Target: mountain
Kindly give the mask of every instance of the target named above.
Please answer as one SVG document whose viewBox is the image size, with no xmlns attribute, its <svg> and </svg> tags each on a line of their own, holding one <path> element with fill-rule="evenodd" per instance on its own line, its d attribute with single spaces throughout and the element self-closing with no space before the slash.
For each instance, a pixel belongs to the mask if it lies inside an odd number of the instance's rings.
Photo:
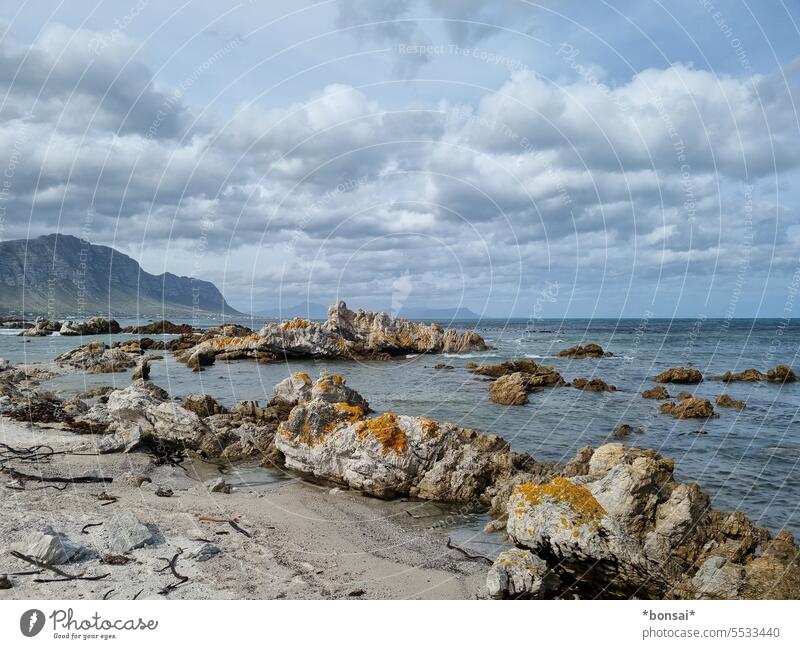
<svg viewBox="0 0 800 649">
<path fill-rule="evenodd" d="M 452 320 L 478 320 L 480 316 L 467 308 L 436 308 L 414 307 L 404 307 L 397 313 L 392 313 L 390 309 L 382 309 L 387 313 L 408 319 L 446 322 Z M 293 317 L 301 317 L 313 320 L 326 320 L 328 307 L 322 304 L 310 302 L 304 302 L 292 306 L 265 311 L 258 314 L 269 318 L 280 319 L 285 319 Z"/>
<path fill-rule="evenodd" d="M 107 246 L 90 244 L 74 236 L 51 234 L 28 240 L 13 240 L 0 242 L 0 312 L 17 313 L 22 311 L 52 315 L 81 315 L 86 314 L 187 316 L 193 313 L 239 315 L 227 302 L 213 283 L 170 273 L 155 275 L 145 272 L 134 259 Z"/>
</svg>

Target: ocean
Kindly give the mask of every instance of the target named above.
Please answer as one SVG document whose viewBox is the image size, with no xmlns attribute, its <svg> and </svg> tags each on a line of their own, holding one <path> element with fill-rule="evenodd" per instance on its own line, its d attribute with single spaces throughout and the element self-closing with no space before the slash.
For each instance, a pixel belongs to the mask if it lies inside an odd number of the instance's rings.
<svg viewBox="0 0 800 649">
<path fill-rule="evenodd" d="M 458 355 L 413 355 L 382 362 L 298 361 L 270 364 L 241 361 L 217 364 L 197 375 L 169 356 L 152 364 L 151 379 L 175 396 L 206 391 L 227 406 L 248 398 L 266 402 L 275 384 L 299 369 L 313 375 L 325 370 L 345 375 L 348 384 L 366 397 L 374 410 L 424 416 L 499 435 L 510 441 L 513 447 L 543 460 L 568 461 L 582 446 L 596 446 L 608 441 L 615 428 L 624 423 L 644 429 L 623 442 L 631 446 L 651 448 L 674 460 L 677 480 L 697 482 L 709 493 L 716 510 L 740 510 L 773 532 L 786 528 L 798 536 L 800 529 L 800 384 L 734 383 L 707 380 L 696 386 L 666 386 L 672 396 L 682 389 L 713 400 L 723 392 L 748 404 L 742 411 L 714 406 L 720 417 L 707 420 L 676 420 L 659 412 L 660 401 L 642 399 L 641 391 L 654 385 L 653 376 L 672 366 L 694 366 L 708 377 L 752 367 L 764 371 L 780 362 L 799 370 L 800 320 L 660 320 L 506 320 L 456 321 L 450 324 L 461 329 L 475 328 L 496 350 Z M 619 388 L 613 393 L 592 393 L 559 387 L 532 394 L 527 406 L 500 406 L 489 402 L 486 382 L 464 370 L 466 362 L 493 363 L 515 358 L 530 358 L 555 367 L 566 379 L 599 377 Z M 48 361 L 83 342 L 80 337 L 22 338 L 0 329 L 0 357 L 16 362 Z M 129 372 L 103 375 L 67 375 L 45 384 L 65 397 L 98 385 L 126 386 L 130 380 Z M 574 360 L 554 356 L 561 349 L 594 341 L 615 354 L 610 358 Z M 464 518 L 460 536 L 476 532 L 485 520 L 480 515 Z M 269 482 L 268 469 L 247 469 L 253 480 Z M 433 369 L 435 363 L 452 364 L 453 369 Z M 103 336 L 109 342 L 131 336 Z"/>
</svg>

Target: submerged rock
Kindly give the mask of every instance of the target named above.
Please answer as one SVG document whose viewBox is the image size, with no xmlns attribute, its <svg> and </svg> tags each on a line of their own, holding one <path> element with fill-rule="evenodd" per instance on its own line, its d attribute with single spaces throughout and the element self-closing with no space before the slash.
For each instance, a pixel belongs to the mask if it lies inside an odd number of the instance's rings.
<svg viewBox="0 0 800 649">
<path fill-rule="evenodd" d="M 183 334 L 190 334 L 194 332 L 194 328 L 188 324 L 177 325 L 167 320 L 162 320 L 145 325 L 133 326 L 129 326 L 122 329 L 122 333 L 157 335 L 170 334 L 174 335 Z"/>
<path fill-rule="evenodd" d="M 593 343 L 589 343 L 585 345 L 578 345 L 558 352 L 558 357 L 567 357 L 575 359 L 597 358 L 614 356 L 611 352 L 605 351 L 603 349 L 600 345 Z"/>
<path fill-rule="evenodd" d="M 677 419 L 698 418 L 708 418 L 716 416 L 711 402 L 706 399 L 694 397 L 688 397 L 677 403 L 672 401 L 662 404 L 660 408 L 662 413 L 668 414 Z"/>
<path fill-rule="evenodd" d="M 662 386 L 656 386 L 652 388 L 642 392 L 642 397 L 646 399 L 662 400 L 671 398 L 666 388 Z"/>
<path fill-rule="evenodd" d="M 716 404 L 722 407 L 732 408 L 737 409 L 744 409 L 747 405 L 742 401 L 736 400 L 726 394 L 721 394 L 716 399 Z"/>
<path fill-rule="evenodd" d="M 735 373 L 727 371 L 717 379 L 726 382 L 755 382 L 766 381 L 778 383 L 795 382 L 797 379 L 796 374 L 791 367 L 780 364 L 775 367 L 770 369 L 765 373 L 753 368 L 748 368 L 739 372 Z"/>
<path fill-rule="evenodd" d="M 676 367 L 666 370 L 654 378 L 656 382 L 664 383 L 691 384 L 699 383 L 703 381 L 702 373 L 698 370 L 693 368 Z"/>
</svg>

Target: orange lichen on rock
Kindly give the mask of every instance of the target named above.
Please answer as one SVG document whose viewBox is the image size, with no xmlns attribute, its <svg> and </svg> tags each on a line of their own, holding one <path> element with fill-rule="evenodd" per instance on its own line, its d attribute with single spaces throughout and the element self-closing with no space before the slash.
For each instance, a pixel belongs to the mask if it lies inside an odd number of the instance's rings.
<svg viewBox="0 0 800 649">
<path fill-rule="evenodd" d="M 439 425 L 437 422 L 427 418 L 421 418 L 422 421 L 421 426 L 423 434 L 427 436 L 432 436 L 436 434 L 439 430 Z"/>
<path fill-rule="evenodd" d="M 311 383 L 311 379 L 307 373 L 300 371 L 293 374 L 293 378 L 300 380 L 307 384 Z"/>
<path fill-rule="evenodd" d="M 285 321 L 281 324 L 281 328 L 284 330 L 304 329 L 310 326 L 310 321 L 299 317 L 296 317 L 289 320 Z"/>
<path fill-rule="evenodd" d="M 210 339 L 208 343 L 214 351 L 224 351 L 244 345 L 258 342 L 259 338 L 257 334 L 250 334 L 250 335 L 238 337 L 226 336 L 217 336 Z"/>
<path fill-rule="evenodd" d="M 334 409 L 343 415 L 352 423 L 353 423 L 361 419 L 365 415 L 364 409 L 356 405 L 351 405 L 346 402 L 340 402 L 332 404 Z"/>
<path fill-rule="evenodd" d="M 566 505 L 575 513 L 574 522 L 577 526 L 587 525 L 595 529 L 599 526 L 600 520 L 607 513 L 588 488 L 576 484 L 564 477 L 557 477 L 548 483 L 541 484 L 523 483 L 516 488 L 515 493 L 520 496 L 531 505 L 537 505 L 541 503 L 542 499 L 547 497 Z M 519 516 L 525 512 L 526 507 L 524 503 L 517 507 L 516 512 Z M 562 524 L 566 521 L 562 520 Z"/>
<path fill-rule="evenodd" d="M 361 441 L 369 434 L 379 440 L 383 447 L 383 454 L 393 451 L 399 455 L 405 454 L 408 446 L 408 441 L 405 433 L 399 425 L 397 415 L 393 413 L 384 413 L 384 414 L 364 422 L 357 427 L 356 434 Z"/>
</svg>

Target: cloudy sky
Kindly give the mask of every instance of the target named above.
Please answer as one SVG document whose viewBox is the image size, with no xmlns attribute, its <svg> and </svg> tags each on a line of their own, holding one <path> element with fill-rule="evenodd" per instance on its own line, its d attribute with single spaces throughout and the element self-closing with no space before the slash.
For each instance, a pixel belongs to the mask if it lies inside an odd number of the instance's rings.
<svg viewBox="0 0 800 649">
<path fill-rule="evenodd" d="M 139 259 L 146 271 L 195 275 L 216 282 L 234 306 L 249 313 L 307 300 L 346 299 L 351 306 L 390 308 L 406 305 L 470 308 L 478 313 L 524 317 L 798 316 L 800 280 L 800 91 L 800 5 L 794 0 L 642 0 L 587 3 L 575 0 L 370 0 L 201 2 L 0 0 L 0 240 L 62 232 L 112 246 Z"/>
</svg>

